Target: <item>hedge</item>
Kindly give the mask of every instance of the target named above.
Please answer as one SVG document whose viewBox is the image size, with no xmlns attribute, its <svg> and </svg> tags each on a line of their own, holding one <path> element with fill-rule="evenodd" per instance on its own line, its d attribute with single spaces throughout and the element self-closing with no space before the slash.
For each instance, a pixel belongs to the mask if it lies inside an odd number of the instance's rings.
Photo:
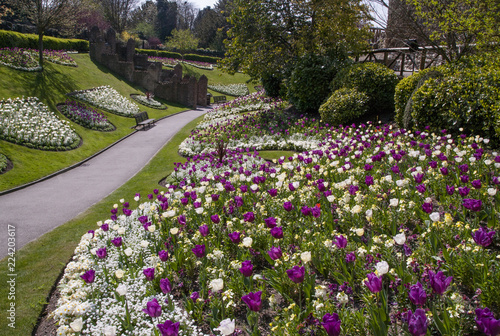
<svg viewBox="0 0 500 336">
<path fill-rule="evenodd" d="M 183 59 L 183 57 L 180 53 L 161 50 L 145 49 L 136 49 L 136 53 L 141 54 L 146 54 L 149 56 L 154 56 L 167 58 L 178 59 Z M 215 64 L 220 59 L 219 57 L 205 56 L 198 55 L 194 54 L 184 54 L 184 60 L 188 60 L 195 61 L 211 63 Z"/>
<path fill-rule="evenodd" d="M 331 124 L 336 125 L 349 123 L 366 114 L 368 110 L 368 105 L 369 97 L 364 92 L 360 92 L 355 88 L 342 88 L 332 93 L 332 94 L 325 103 L 320 106 L 319 111 L 322 121 Z"/>
<path fill-rule="evenodd" d="M 38 49 L 38 35 L 34 34 L 24 34 L 12 31 L 0 30 L 0 47 L 12 47 L 25 48 Z M 57 50 L 62 50 L 84 52 L 89 52 L 89 41 L 78 39 L 67 39 L 44 36 L 43 41 L 44 49 Z"/>
</svg>

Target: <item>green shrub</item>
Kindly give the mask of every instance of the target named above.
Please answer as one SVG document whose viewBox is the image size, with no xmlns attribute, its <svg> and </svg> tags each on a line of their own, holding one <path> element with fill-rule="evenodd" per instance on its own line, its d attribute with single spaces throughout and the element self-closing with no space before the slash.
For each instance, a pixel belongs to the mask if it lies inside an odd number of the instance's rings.
<svg viewBox="0 0 500 336">
<path fill-rule="evenodd" d="M 284 87 L 283 78 L 280 77 L 273 74 L 271 74 L 267 73 L 262 76 L 261 81 L 267 95 L 268 96 L 276 98 L 278 97 L 282 97 L 283 93 L 287 94 L 285 93 L 283 89 Z"/>
<path fill-rule="evenodd" d="M 24 34 L 10 31 L 0 30 L 0 47 L 12 47 L 25 48 L 38 49 L 38 35 L 34 34 Z M 88 52 L 89 48 L 89 41 L 78 39 L 66 39 L 44 36 L 43 39 L 44 49 L 61 50 L 72 50 L 80 52 Z"/>
<path fill-rule="evenodd" d="M 325 103 L 320 106 L 319 111 L 322 121 L 331 124 L 336 125 L 349 123 L 367 113 L 369 97 L 365 93 L 361 92 L 354 88 L 341 88 L 341 89 L 334 91 Z"/>
<path fill-rule="evenodd" d="M 204 62 L 214 64 L 215 64 L 221 59 L 218 57 L 209 56 L 205 56 L 194 54 L 185 54 L 184 57 L 185 60 L 189 60 L 193 61 Z"/>
<path fill-rule="evenodd" d="M 345 65 L 347 58 L 344 52 L 337 52 L 329 56 L 320 56 L 312 54 L 307 54 L 298 59 L 295 65 L 288 82 L 288 97 L 290 101 L 299 111 L 306 112 L 317 112 L 320 106 L 329 95 L 330 91 L 329 84 L 335 76 L 340 68 Z"/>
<path fill-rule="evenodd" d="M 412 117 L 417 127 L 430 126 L 435 129 L 446 129 L 458 132 L 462 127 L 464 132 L 471 134 L 477 134 L 498 141 L 500 137 L 500 84 L 500 68 L 485 66 L 480 68 L 465 69 L 442 78 L 433 78 L 425 82 L 412 96 Z"/>
<path fill-rule="evenodd" d="M 398 79 L 395 73 L 384 65 L 373 63 L 359 63 L 343 69 L 339 72 L 332 82 L 332 92 L 343 87 L 350 88 L 356 88 L 358 91 L 366 93 L 369 98 L 369 114 L 389 113 L 394 111 L 394 94 Z"/>
</svg>

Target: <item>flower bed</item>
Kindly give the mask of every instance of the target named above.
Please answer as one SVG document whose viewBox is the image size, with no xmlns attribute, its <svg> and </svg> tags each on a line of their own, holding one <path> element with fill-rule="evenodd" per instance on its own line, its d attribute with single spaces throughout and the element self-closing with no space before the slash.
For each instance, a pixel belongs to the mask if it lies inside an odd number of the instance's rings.
<svg viewBox="0 0 500 336">
<path fill-rule="evenodd" d="M 8 160 L 6 156 L 0 153 L 0 173 L 3 173 L 5 169 L 6 169 L 8 164 Z"/>
<path fill-rule="evenodd" d="M 195 67 L 198 68 L 206 70 L 213 70 L 213 65 L 209 63 L 205 62 L 196 61 L 188 60 L 184 60 L 169 58 L 153 56 L 148 56 L 148 60 L 152 62 L 161 62 L 163 66 L 170 67 L 175 67 L 176 64 L 182 63 L 190 65 Z"/>
<path fill-rule="evenodd" d="M 131 98 L 140 103 L 151 108 L 163 110 L 168 108 L 164 105 L 162 103 L 155 100 L 151 97 L 148 98 L 147 96 L 143 95 L 131 94 Z"/>
<path fill-rule="evenodd" d="M 77 134 L 70 126 L 68 121 L 61 120 L 42 103 L 35 97 L 0 100 L 0 138 L 11 142 L 33 148 L 47 150 L 67 150 L 76 148 L 80 142 L 80 138 Z"/>
<path fill-rule="evenodd" d="M 7 66 L 20 70 L 29 71 L 37 71 L 41 69 L 38 60 L 38 50 L 34 49 L 10 48 L 2 48 L 0 51 L 0 63 Z M 43 52 L 45 60 L 62 65 L 77 67 L 77 63 L 64 51 L 60 50 L 59 51 L 53 50 L 44 50 Z"/>
<path fill-rule="evenodd" d="M 210 89 L 217 92 L 233 96 L 244 96 L 249 94 L 249 90 L 246 84 L 239 83 L 241 84 L 209 84 L 208 87 Z"/>
<path fill-rule="evenodd" d="M 140 111 L 139 106 L 130 101 L 115 90 L 109 86 L 101 86 L 88 90 L 78 91 L 68 94 L 83 101 L 110 112 L 121 116 L 132 117 Z"/>
<path fill-rule="evenodd" d="M 98 111 L 78 102 L 67 100 L 64 104 L 58 105 L 58 108 L 61 113 L 74 122 L 84 127 L 95 130 L 100 131 L 112 131 L 116 129 L 108 120 L 105 115 L 99 112 Z"/>
<path fill-rule="evenodd" d="M 82 330 L 85 335 L 112 329 L 117 334 L 151 335 L 195 335 L 193 321 L 222 335 L 241 334 L 238 330 L 254 335 L 442 335 L 493 335 L 499 324 L 500 271 L 498 198 L 500 159 L 499 153 L 486 151 L 488 140 L 477 137 L 424 131 L 413 132 L 373 126 L 318 127 L 311 124 L 298 128 L 298 133 L 317 134 L 316 146 L 308 151 L 278 160 L 276 167 L 257 162 L 241 167 L 241 151 L 224 153 L 225 145 L 219 141 L 217 153 L 196 157 L 184 164 L 177 164 L 173 177 L 180 182 L 169 186 L 166 193 L 155 191 L 142 201 L 138 195 L 134 198 L 135 210 L 126 202 L 111 209 L 111 218 L 83 237 L 63 278 L 63 295 L 55 315 L 61 322 L 60 330 Z M 175 314 L 178 300 L 182 300 L 190 318 Z M 226 156 L 229 161 L 217 165 L 217 157 Z M 178 322 L 182 333 L 175 330 Z"/>
</svg>

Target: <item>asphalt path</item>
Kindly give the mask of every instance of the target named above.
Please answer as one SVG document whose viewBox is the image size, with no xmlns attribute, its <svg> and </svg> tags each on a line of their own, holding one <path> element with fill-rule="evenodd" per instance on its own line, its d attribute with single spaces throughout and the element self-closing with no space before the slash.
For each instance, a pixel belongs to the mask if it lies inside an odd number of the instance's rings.
<svg viewBox="0 0 500 336">
<path fill-rule="evenodd" d="M 103 152 L 80 165 L 68 171 L 22 189 L 0 196 L 0 260 L 7 256 L 9 244 L 9 233 L 15 232 L 15 249 L 18 250 L 28 243 L 72 219 L 113 192 L 140 171 L 173 136 L 188 123 L 207 112 L 208 108 L 199 108 L 195 110 L 189 110 L 157 121 L 156 125 L 147 130 L 136 132 Z M 9 227 L 16 230 L 9 232 Z"/>
</svg>

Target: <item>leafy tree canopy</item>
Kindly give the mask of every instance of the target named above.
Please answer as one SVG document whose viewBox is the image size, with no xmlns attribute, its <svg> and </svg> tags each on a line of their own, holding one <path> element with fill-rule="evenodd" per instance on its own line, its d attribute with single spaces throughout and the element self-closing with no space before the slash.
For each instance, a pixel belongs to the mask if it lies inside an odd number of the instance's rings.
<svg viewBox="0 0 500 336">
<path fill-rule="evenodd" d="M 198 40 L 193 34 L 190 30 L 181 30 L 173 29 L 171 37 L 167 39 L 165 46 L 169 49 L 175 49 L 181 51 L 179 52 L 184 52 L 196 49 L 198 45 Z"/>
</svg>

